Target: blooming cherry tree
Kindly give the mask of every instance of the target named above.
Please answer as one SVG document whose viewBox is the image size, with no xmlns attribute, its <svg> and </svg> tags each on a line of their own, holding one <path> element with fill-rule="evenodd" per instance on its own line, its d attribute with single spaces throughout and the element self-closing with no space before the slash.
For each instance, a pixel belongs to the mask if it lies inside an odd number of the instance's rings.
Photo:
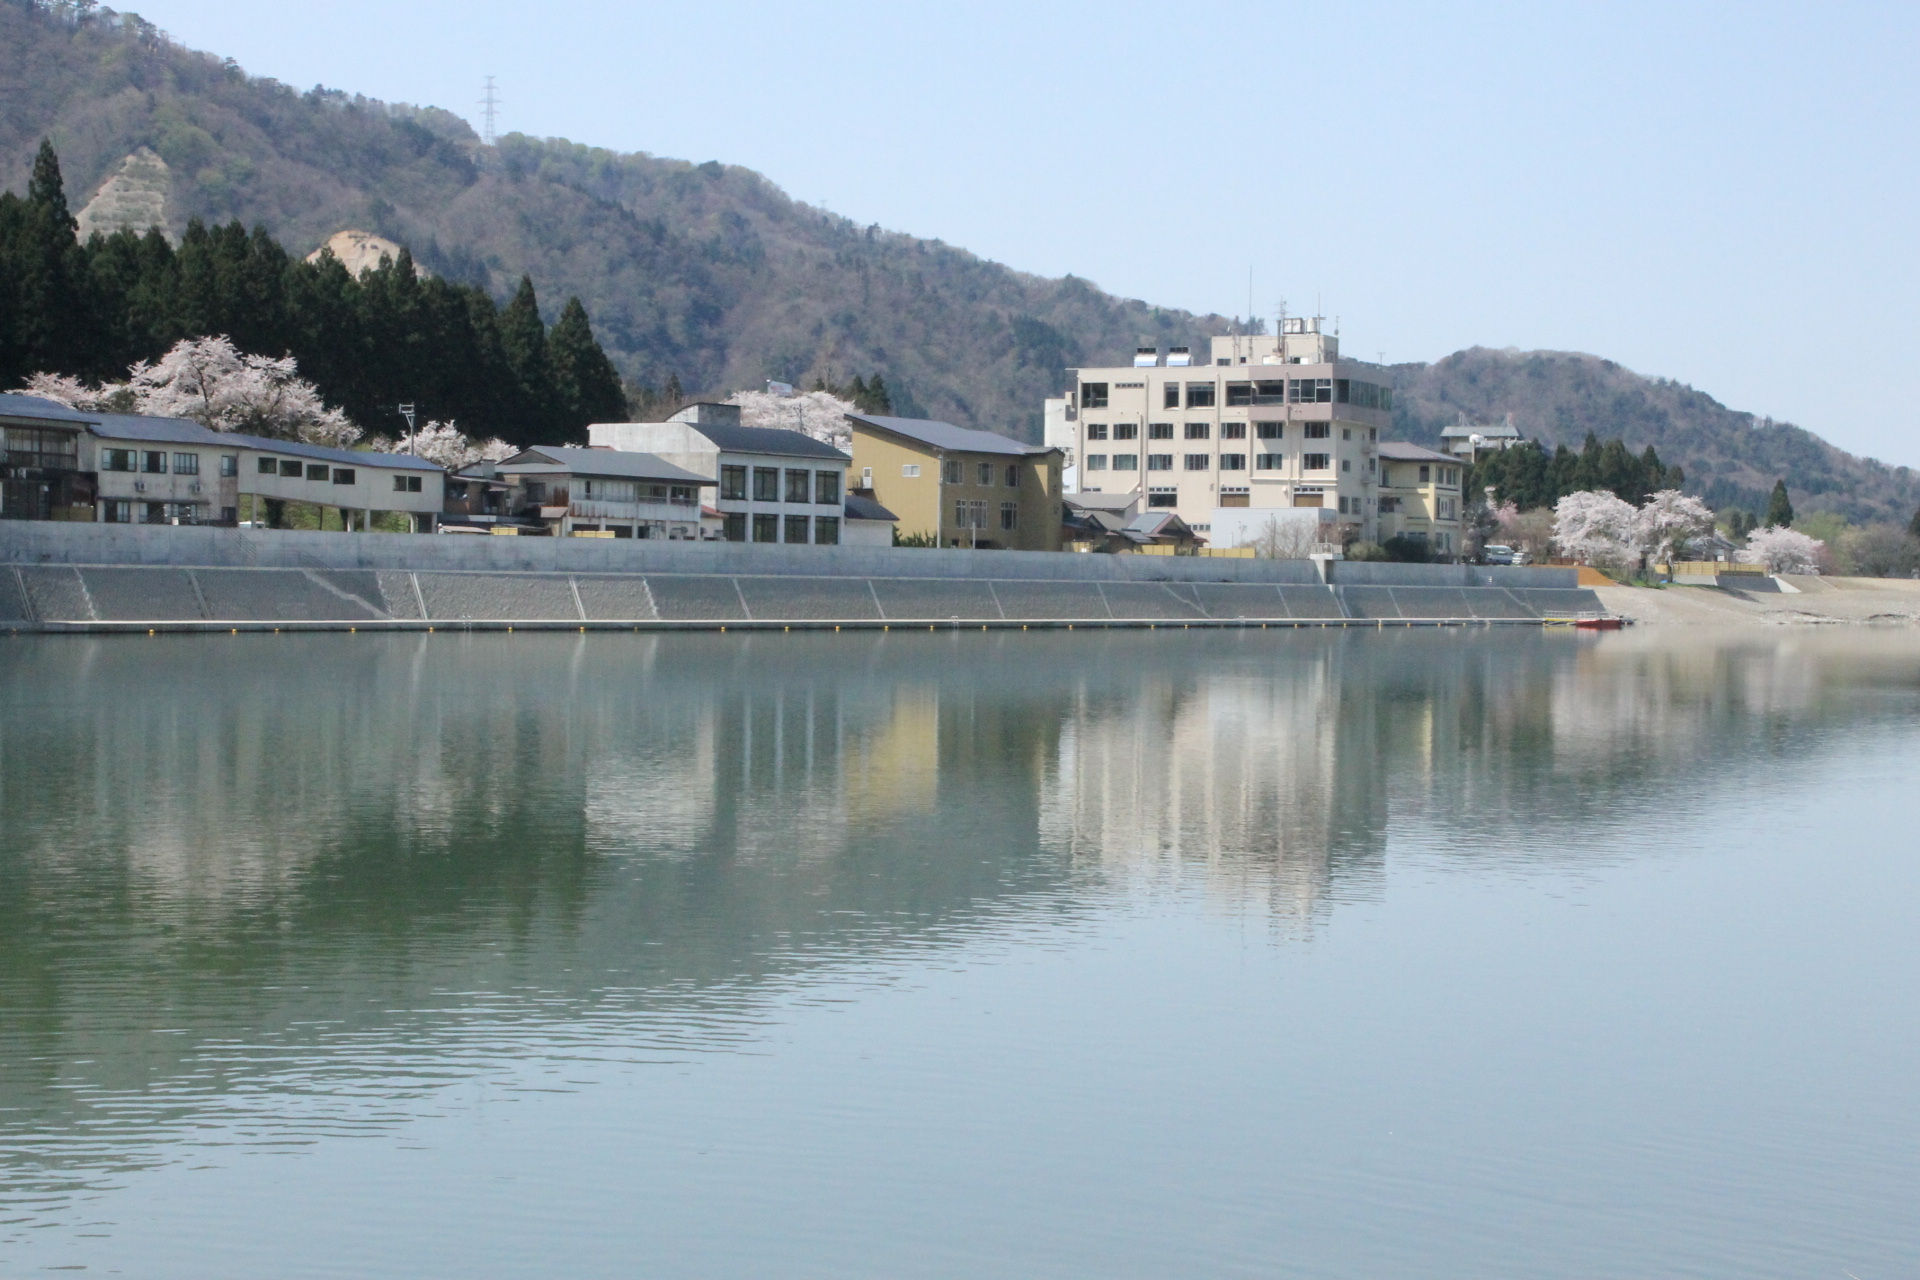
<svg viewBox="0 0 1920 1280">
<path fill-rule="evenodd" d="M 1747 538 L 1747 548 L 1737 553 L 1740 562 L 1765 565 L 1771 574 L 1796 573 L 1806 574 L 1817 573 L 1820 555 L 1825 543 L 1783 525 L 1754 530 Z"/>
<path fill-rule="evenodd" d="M 744 391 L 733 394 L 726 403 L 740 405 L 742 426 L 795 430 L 840 449 L 851 451 L 851 430 L 844 416 L 857 411 L 854 404 L 824 391 L 782 395 L 761 391 Z"/>
<path fill-rule="evenodd" d="M 1581 562 L 1623 565 L 1635 558 L 1639 547 L 1639 513 L 1633 505 L 1607 491 L 1585 491 L 1566 495 L 1556 503 L 1554 543 L 1564 555 Z"/>
<path fill-rule="evenodd" d="M 1691 540 L 1712 533 L 1715 517 L 1702 501 L 1674 489 L 1655 492 L 1639 512 L 1636 527 L 1636 549 L 1639 555 L 1661 562 L 1670 562 L 1673 552 Z"/>
<path fill-rule="evenodd" d="M 393 441 L 375 441 L 373 448 L 392 453 L 409 453 L 442 466 L 451 471 L 482 461 L 498 461 L 510 456 L 517 450 L 499 438 L 477 441 L 462 433 L 455 422 L 433 420 L 423 425 L 413 433 L 411 443 L 405 438 Z"/>
</svg>

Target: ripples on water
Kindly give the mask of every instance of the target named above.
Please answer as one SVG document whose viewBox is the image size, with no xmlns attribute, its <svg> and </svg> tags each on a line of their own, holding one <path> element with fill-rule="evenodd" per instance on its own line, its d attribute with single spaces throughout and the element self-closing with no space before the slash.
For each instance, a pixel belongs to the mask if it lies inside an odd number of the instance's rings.
<svg viewBox="0 0 1920 1280">
<path fill-rule="evenodd" d="M 1690 856 L 1665 836 L 1679 815 L 1764 808 L 1832 756 L 1910 759 L 1920 653 L 1905 634 L 1669 641 L 1653 635 L 1311 635 L 1255 633 L 954 636 L 337 636 L 14 639 L 0 653 L 0 1268 L 66 1264 L 124 1230 L 101 1216 L 147 1180 L 252 1152 L 319 1153 L 355 1137 L 402 1143 L 424 1123 L 485 1114 L 499 1097 L 606 1093 L 623 1076 L 761 1058 L 779 1081 L 786 1029 L 880 1000 L 922 1011 L 932 989 L 973 990 L 975 971 L 1099 953 L 1142 922 L 1175 921 L 1233 941 L 1218 954 L 1174 945 L 1165 966 L 1200 992 L 1252 963 L 1294 982 L 1335 966 L 1317 942 L 1341 912 L 1386 913 L 1391 894 L 1441 899 L 1461 877 L 1601 883 L 1617 868 Z M 1113 1006 L 1059 1010 L 1116 1032 L 1162 1017 L 1115 990 Z M 1168 1211 L 1189 1218 L 1249 1190 L 1199 1177 Z M 182 1236 L 161 1231 L 142 1246 L 155 1274 L 189 1273 Z M 991 1076 L 1010 1052 L 1047 1071 L 1044 1051 L 983 1046 L 975 1070 Z M 1214 1258 L 1218 1270 L 1268 1270 L 1272 1244 Z M 1209 1030 L 1230 1046 L 1238 1019 L 1264 1015 L 1226 1004 Z M 1912 1160 L 1897 1158 L 1875 1186 L 1912 1186 Z M 1622 1165 L 1667 1159 L 1653 1133 Z M 1032 1273 L 1080 1274 L 1057 1258 Z"/>
</svg>

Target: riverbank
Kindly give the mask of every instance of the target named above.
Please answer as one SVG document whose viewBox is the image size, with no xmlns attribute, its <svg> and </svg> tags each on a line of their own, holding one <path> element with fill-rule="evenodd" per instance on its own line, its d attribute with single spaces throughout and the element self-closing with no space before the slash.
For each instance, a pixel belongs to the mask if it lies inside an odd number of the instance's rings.
<svg viewBox="0 0 1920 1280">
<path fill-rule="evenodd" d="M 1782 590 L 1762 591 L 1720 587 L 1670 586 L 1658 589 L 1614 586 L 1592 588 L 1606 609 L 1640 625 L 1665 627 L 1789 626 L 1804 625 L 1912 625 L 1920 622 L 1920 579 L 1828 578 L 1804 575 L 1785 575 L 1776 581 Z"/>
</svg>

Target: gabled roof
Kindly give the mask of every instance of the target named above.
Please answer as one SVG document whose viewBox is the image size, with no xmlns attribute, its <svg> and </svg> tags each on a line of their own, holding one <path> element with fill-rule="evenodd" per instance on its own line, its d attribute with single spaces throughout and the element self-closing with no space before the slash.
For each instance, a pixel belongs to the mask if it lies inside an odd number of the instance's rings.
<svg viewBox="0 0 1920 1280">
<path fill-rule="evenodd" d="M 940 451 L 998 454 L 1013 456 L 1028 456 L 1058 451 L 1050 446 L 1028 444 L 995 433 L 964 428 L 943 421 L 858 414 L 847 414 L 848 420 L 912 439 Z"/>
<path fill-rule="evenodd" d="M 1164 509 L 1155 509 L 1140 513 L 1125 526 L 1128 532 L 1150 536 L 1175 535 L 1190 531 L 1188 526 L 1175 512 Z"/>
<path fill-rule="evenodd" d="M 584 476 L 650 480 L 684 484 L 714 486 L 717 482 L 671 464 L 652 454 L 636 452 L 570 447 L 541 446 L 523 451 L 496 464 L 499 471 L 526 472 L 557 472 Z"/>
<path fill-rule="evenodd" d="M 1129 491 L 1112 493 L 1083 491 L 1079 493 L 1063 495 L 1063 501 L 1068 507 L 1088 511 L 1096 510 L 1117 513 L 1125 512 L 1129 507 L 1135 507 L 1141 499 L 1139 492 Z"/>
<path fill-rule="evenodd" d="M 874 520 L 897 522 L 899 517 L 873 499 L 854 494 L 847 494 L 845 501 L 845 519 Z"/>
<path fill-rule="evenodd" d="M 720 451 L 828 459 L 844 464 L 850 461 L 850 456 L 829 444 L 795 430 L 725 425 L 709 423 L 688 423 L 690 429 L 710 440 Z"/>
<path fill-rule="evenodd" d="M 99 415 L 85 414 L 51 400 L 36 396 L 9 393 L 0 395 L 0 417 L 35 419 L 66 424 L 80 425 L 97 421 Z"/>
<path fill-rule="evenodd" d="M 1441 463 L 1459 466 L 1461 459 L 1452 455 L 1438 452 L 1407 442 L 1386 441 L 1378 444 L 1378 456 L 1385 461 Z"/>
<path fill-rule="evenodd" d="M 216 432 L 193 420 L 140 415 L 100 414 L 94 416 L 89 425 L 89 434 L 106 439 L 209 445 L 216 443 L 232 443 L 233 437 L 225 433 Z"/>
<path fill-rule="evenodd" d="M 438 464 L 411 454 L 387 452 L 383 450 L 346 450 L 297 442 L 233 433 L 213 432 L 216 443 L 229 443 L 258 452 L 279 454 L 374 468 L 444 472 L 444 468 Z"/>
</svg>

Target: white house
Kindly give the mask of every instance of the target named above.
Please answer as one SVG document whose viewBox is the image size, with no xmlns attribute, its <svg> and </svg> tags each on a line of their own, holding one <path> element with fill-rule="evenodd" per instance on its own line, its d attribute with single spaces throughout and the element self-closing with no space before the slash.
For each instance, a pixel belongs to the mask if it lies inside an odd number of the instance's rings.
<svg viewBox="0 0 1920 1280">
<path fill-rule="evenodd" d="M 740 426 L 738 406 L 696 403 L 665 422 L 596 424 L 589 426 L 589 442 L 596 450 L 651 454 L 695 474 L 716 488 L 722 538 L 729 541 L 841 544 L 847 519 L 845 474 L 851 458 L 833 446 L 796 431 Z"/>
<path fill-rule="evenodd" d="M 506 512 L 557 537 L 581 533 L 607 534 L 613 537 L 698 540 L 701 522 L 700 489 L 714 482 L 649 453 L 612 451 L 608 449 L 543 446 L 523 451 L 496 464 L 462 470 L 462 478 L 485 468 L 507 486 Z"/>
</svg>

